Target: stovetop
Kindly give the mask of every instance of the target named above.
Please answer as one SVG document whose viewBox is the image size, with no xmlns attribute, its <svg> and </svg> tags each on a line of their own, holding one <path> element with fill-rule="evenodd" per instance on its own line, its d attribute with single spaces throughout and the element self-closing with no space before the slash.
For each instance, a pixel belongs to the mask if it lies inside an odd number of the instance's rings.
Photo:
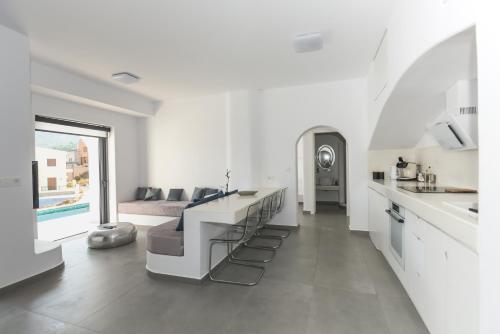
<svg viewBox="0 0 500 334">
<path fill-rule="evenodd" d="M 414 186 L 406 185 L 401 185 L 397 187 L 399 188 L 408 191 L 416 193 L 476 193 L 476 191 L 471 189 L 466 189 L 451 187 L 447 187 L 428 185 L 418 185 Z"/>
</svg>

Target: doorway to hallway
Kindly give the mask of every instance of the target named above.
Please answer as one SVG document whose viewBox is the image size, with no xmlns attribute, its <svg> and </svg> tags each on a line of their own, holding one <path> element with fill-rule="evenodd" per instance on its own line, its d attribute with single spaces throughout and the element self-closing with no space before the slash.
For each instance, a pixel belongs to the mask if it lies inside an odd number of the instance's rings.
<svg viewBox="0 0 500 334">
<path fill-rule="evenodd" d="M 346 212 L 347 202 L 347 186 L 348 182 L 347 163 L 347 143 L 344 137 L 337 131 L 334 128 L 322 126 L 313 128 L 303 133 L 297 143 L 297 202 L 299 207 L 299 211 L 315 214 L 320 210 L 329 210 L 333 208 L 341 208 L 340 212 Z"/>
</svg>

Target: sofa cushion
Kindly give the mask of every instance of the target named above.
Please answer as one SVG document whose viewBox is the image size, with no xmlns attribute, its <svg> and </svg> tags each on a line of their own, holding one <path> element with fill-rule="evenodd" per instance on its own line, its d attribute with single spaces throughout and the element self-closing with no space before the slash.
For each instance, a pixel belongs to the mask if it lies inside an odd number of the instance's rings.
<svg viewBox="0 0 500 334">
<path fill-rule="evenodd" d="M 182 213 L 184 209 L 190 202 L 186 201 L 166 201 L 162 200 L 156 201 L 135 201 L 123 202 L 118 204 L 118 212 L 121 214 L 128 214 L 143 215 L 158 216 L 181 217 Z"/>
<path fill-rule="evenodd" d="M 152 187 L 148 188 L 145 198 L 144 199 L 144 200 L 149 201 L 155 201 L 160 200 L 161 196 L 161 188 L 150 188 Z"/>
<path fill-rule="evenodd" d="M 203 198 L 205 194 L 205 188 L 197 187 L 196 186 L 193 192 L 191 200 L 192 202 L 196 202 L 202 199 L 204 199 Z"/>
<path fill-rule="evenodd" d="M 212 188 L 204 188 L 204 198 L 210 195 L 216 194 L 220 191 L 218 189 Z"/>
<path fill-rule="evenodd" d="M 166 200 L 169 201 L 180 201 L 183 193 L 184 189 L 170 189 Z"/>
<path fill-rule="evenodd" d="M 147 248 L 150 253 L 174 256 L 183 256 L 184 254 L 183 231 L 176 231 L 176 227 L 180 219 L 178 218 L 157 226 L 150 228 L 147 233 Z"/>
<path fill-rule="evenodd" d="M 136 196 L 135 199 L 138 200 L 145 200 L 146 195 L 148 190 L 148 187 L 138 187 L 136 192 Z"/>
</svg>

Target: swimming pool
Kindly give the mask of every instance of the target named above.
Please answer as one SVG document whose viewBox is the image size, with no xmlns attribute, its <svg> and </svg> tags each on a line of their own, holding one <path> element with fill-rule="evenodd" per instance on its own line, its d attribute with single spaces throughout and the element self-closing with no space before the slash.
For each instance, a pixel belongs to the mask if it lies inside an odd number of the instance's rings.
<svg viewBox="0 0 500 334">
<path fill-rule="evenodd" d="M 56 205 L 66 200 L 70 200 L 75 198 L 75 196 L 58 196 L 56 197 L 43 197 L 39 199 L 39 206 L 40 208 L 44 208 Z"/>
<path fill-rule="evenodd" d="M 59 207 L 49 209 L 39 210 L 36 212 L 37 218 L 37 222 L 41 222 L 50 220 L 60 218 L 76 215 L 89 212 L 90 208 L 90 203 L 81 203 L 77 204 Z"/>
</svg>

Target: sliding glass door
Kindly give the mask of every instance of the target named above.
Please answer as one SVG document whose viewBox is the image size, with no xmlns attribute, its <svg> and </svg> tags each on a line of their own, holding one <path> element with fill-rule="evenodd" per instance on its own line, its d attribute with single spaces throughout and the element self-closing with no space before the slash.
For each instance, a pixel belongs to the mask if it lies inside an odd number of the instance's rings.
<svg viewBox="0 0 500 334">
<path fill-rule="evenodd" d="M 86 232 L 95 225 L 109 222 L 108 197 L 107 138 L 110 129 L 104 127 L 42 117 L 37 117 L 35 129 L 35 155 L 38 167 L 38 207 L 36 214 L 39 239 L 52 241 L 66 238 Z"/>
</svg>

